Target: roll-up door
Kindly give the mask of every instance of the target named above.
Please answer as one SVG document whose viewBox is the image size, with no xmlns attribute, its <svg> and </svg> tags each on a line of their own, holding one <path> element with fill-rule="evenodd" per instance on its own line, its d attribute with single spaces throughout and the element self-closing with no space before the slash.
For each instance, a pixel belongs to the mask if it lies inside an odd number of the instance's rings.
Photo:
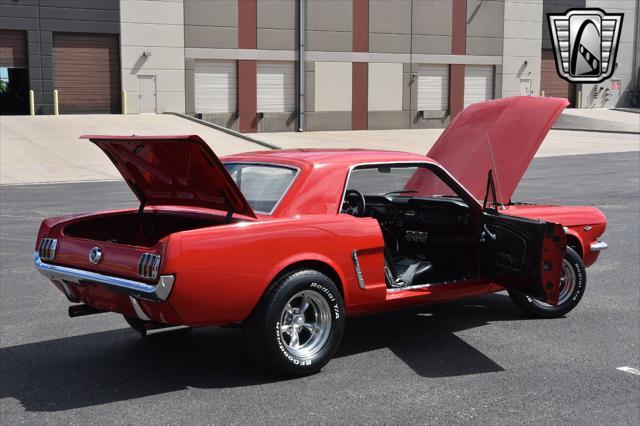
<svg viewBox="0 0 640 426">
<path fill-rule="evenodd" d="M 236 99 L 237 87 L 237 74 L 235 61 L 197 61 L 194 71 L 194 81 L 195 113 L 232 113 L 236 112 L 237 98 Z"/>
<path fill-rule="evenodd" d="M 24 31 L 0 30 L 0 67 L 7 68 L 27 68 L 26 43 L 26 34 Z"/>
<path fill-rule="evenodd" d="M 449 89 L 449 65 L 420 65 L 418 79 L 418 96 L 417 109 L 421 111 L 444 111 L 448 110 Z"/>
<path fill-rule="evenodd" d="M 493 98 L 494 91 L 493 87 L 494 77 L 494 66 L 488 66 L 466 65 L 465 68 L 464 106 L 466 107 L 472 104 L 489 100 Z"/>
<path fill-rule="evenodd" d="M 257 62 L 257 112 L 290 112 L 295 111 L 295 64 L 291 62 Z"/>
<path fill-rule="evenodd" d="M 574 85 L 563 79 L 558 75 L 555 62 L 555 58 L 552 50 L 542 50 L 541 67 L 541 91 L 544 91 L 545 96 L 565 98 L 569 100 L 573 105 L 574 97 Z"/>
<path fill-rule="evenodd" d="M 116 113 L 120 111 L 120 66 L 118 40 L 118 35 L 102 34 L 63 33 L 53 35 L 54 87 L 59 93 L 59 107 L 61 113 Z"/>
</svg>

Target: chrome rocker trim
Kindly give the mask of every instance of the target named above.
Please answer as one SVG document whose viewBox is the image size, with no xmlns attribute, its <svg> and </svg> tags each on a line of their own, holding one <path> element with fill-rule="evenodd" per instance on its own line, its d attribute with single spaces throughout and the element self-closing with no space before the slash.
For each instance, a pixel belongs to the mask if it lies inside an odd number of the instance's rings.
<svg viewBox="0 0 640 426">
<path fill-rule="evenodd" d="M 601 241 L 597 241 L 597 242 L 591 244 L 590 247 L 590 251 L 595 252 L 604 250 L 608 248 L 608 244 L 605 242 Z"/>
<path fill-rule="evenodd" d="M 52 280 L 58 281 L 64 284 L 69 282 L 80 285 L 86 284 L 89 282 L 96 282 L 105 285 L 115 292 L 156 302 L 164 302 L 169 296 L 173 286 L 175 278 L 173 275 L 161 275 L 157 284 L 153 285 L 137 281 L 120 278 L 89 271 L 67 267 L 49 264 L 42 262 L 38 252 L 34 252 L 34 263 L 39 272 L 46 277 Z"/>
</svg>

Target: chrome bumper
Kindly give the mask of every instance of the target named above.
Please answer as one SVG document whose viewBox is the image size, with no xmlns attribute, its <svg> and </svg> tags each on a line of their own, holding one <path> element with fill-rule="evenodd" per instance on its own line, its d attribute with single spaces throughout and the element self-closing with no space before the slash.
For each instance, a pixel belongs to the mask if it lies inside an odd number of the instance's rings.
<svg viewBox="0 0 640 426">
<path fill-rule="evenodd" d="M 604 250 L 608 248 L 608 244 L 605 242 L 601 241 L 597 241 L 597 242 L 591 244 L 590 247 L 590 251 L 595 252 Z"/>
<path fill-rule="evenodd" d="M 172 275 L 161 275 L 157 284 L 153 285 L 137 281 L 120 278 L 89 271 L 44 263 L 41 260 L 38 252 L 34 252 L 34 262 L 35 266 L 41 274 L 48 278 L 59 282 L 64 286 L 67 297 L 73 296 L 69 291 L 67 284 L 70 283 L 81 285 L 91 282 L 103 284 L 114 292 L 147 300 L 158 302 L 165 301 L 169 296 L 173 286 L 175 277 Z"/>
</svg>

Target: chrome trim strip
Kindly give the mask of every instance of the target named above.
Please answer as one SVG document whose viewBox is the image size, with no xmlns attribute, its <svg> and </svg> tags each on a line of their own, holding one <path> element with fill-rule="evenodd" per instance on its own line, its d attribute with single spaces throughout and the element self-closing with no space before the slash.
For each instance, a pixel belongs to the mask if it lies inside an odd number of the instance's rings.
<svg viewBox="0 0 640 426">
<path fill-rule="evenodd" d="M 300 174 L 300 168 L 296 166 L 286 164 L 269 162 L 243 161 L 231 161 L 227 162 L 223 162 L 223 166 L 230 165 L 250 165 L 267 166 L 283 168 L 293 170 L 297 171 L 296 172 L 288 186 L 286 188 L 282 195 L 271 210 L 270 212 L 263 212 L 255 210 L 253 211 L 256 213 L 271 215 L 276 211 L 282 201 L 287 195 L 290 189 Z"/>
<path fill-rule="evenodd" d="M 110 276 L 99 273 L 45 263 L 41 260 L 38 252 L 34 252 L 34 264 L 41 274 L 50 279 L 63 282 L 65 281 L 81 285 L 91 282 L 101 283 L 116 292 L 132 295 L 143 299 L 158 302 L 165 301 L 169 296 L 173 286 L 175 278 L 173 275 L 164 275 L 160 276 L 159 282 L 154 285 L 132 280 Z"/>
<path fill-rule="evenodd" d="M 133 307 L 134 310 L 138 318 L 143 321 L 151 321 L 151 319 L 144 311 L 137 300 L 137 299 L 130 295 L 129 298 Z"/>
<path fill-rule="evenodd" d="M 595 252 L 604 250 L 608 248 L 608 244 L 606 242 L 602 241 L 598 241 L 596 242 L 591 244 L 590 247 L 590 251 Z"/>
<path fill-rule="evenodd" d="M 357 250 L 354 249 L 352 252 L 352 258 L 354 265 L 356 273 L 358 284 L 361 289 L 365 289 L 365 284 L 363 276 L 357 253 Z"/>
</svg>

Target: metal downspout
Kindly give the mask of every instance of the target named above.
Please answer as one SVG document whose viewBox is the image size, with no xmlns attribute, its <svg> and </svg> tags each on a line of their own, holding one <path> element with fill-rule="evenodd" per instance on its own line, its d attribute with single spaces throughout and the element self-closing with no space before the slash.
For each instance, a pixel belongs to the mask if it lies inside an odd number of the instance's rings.
<svg viewBox="0 0 640 426">
<path fill-rule="evenodd" d="M 303 132 L 305 129 L 305 24 L 306 4 L 306 0 L 299 0 L 298 6 L 299 12 L 299 45 L 298 54 L 299 52 L 298 61 L 299 66 L 298 99 L 298 131 Z"/>
</svg>

